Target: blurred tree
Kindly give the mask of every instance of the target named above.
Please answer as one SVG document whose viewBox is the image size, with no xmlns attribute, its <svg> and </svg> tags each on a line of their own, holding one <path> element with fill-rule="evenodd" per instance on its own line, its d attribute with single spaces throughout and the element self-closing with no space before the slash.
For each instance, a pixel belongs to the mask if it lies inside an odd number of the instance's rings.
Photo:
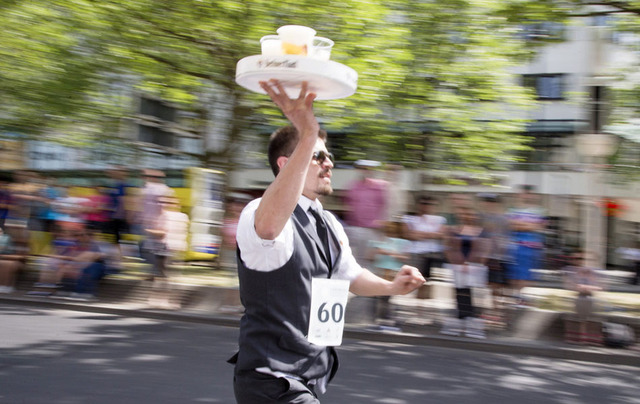
<svg viewBox="0 0 640 404">
<path fill-rule="evenodd" d="M 244 136 L 254 136 L 268 125 L 283 122 L 265 96 L 253 94 L 235 84 L 235 65 L 240 58 L 259 53 L 258 39 L 282 25 L 297 23 L 314 27 L 320 34 L 336 40 L 332 59 L 347 64 L 359 73 L 358 93 L 348 99 L 316 103 L 318 114 L 331 132 L 348 134 L 338 140 L 348 160 L 366 156 L 420 165 L 458 160 L 473 168 L 494 167 L 515 159 L 515 151 L 525 147 L 523 110 L 533 104 L 533 94 L 520 86 L 507 71 L 529 54 L 518 32 L 520 20 L 514 18 L 522 1 L 450 0 L 363 1 L 353 0 L 322 2 L 306 0 L 273 3 L 265 0 L 229 1 L 175 0 L 167 3 L 150 0 L 110 0 L 38 1 L 0 1 L 0 22 L 3 28 L 3 39 L 0 43 L 0 123 L 13 131 L 40 136 L 45 134 L 79 144 L 116 136 L 121 131 L 122 119 L 132 114 L 136 92 L 149 93 L 193 111 L 204 129 L 222 134 L 225 141 L 222 148 L 210 147 L 204 159 L 207 164 L 229 164 Z"/>
<path fill-rule="evenodd" d="M 610 158 L 610 162 L 618 166 L 610 168 L 620 175 L 615 176 L 616 181 L 637 180 L 640 175 L 640 123 L 637 118 L 640 111 L 640 28 L 640 0 L 570 0 L 561 2 L 550 0 L 526 0 L 517 2 L 510 2 L 502 11 L 511 22 L 527 24 L 545 21 L 555 21 L 568 24 L 578 17 L 585 23 L 598 28 L 602 34 L 611 40 L 615 38 L 615 44 L 629 51 L 624 59 L 619 59 L 617 65 L 609 64 L 604 70 L 599 72 L 607 89 L 605 96 L 609 104 L 604 130 L 618 135 L 625 140 L 615 155 Z M 587 96 L 582 102 L 589 102 Z"/>
<path fill-rule="evenodd" d="M 616 32 L 618 38 L 617 43 L 622 46 L 628 46 L 631 51 L 637 54 L 640 49 L 640 0 L 570 0 L 561 2 L 550 0 L 527 0 L 515 2 L 508 2 L 502 10 L 503 15 L 507 16 L 511 22 L 524 24 L 545 21 L 555 21 L 569 24 L 575 17 L 591 17 L 590 25 L 603 27 Z M 640 66 L 640 58 L 636 58 L 629 63 L 616 70 L 611 69 L 607 74 L 612 80 L 608 83 L 613 91 L 612 100 L 614 109 L 611 118 L 614 122 L 627 121 L 637 116 L 640 111 L 640 79 L 637 73 Z"/>
</svg>

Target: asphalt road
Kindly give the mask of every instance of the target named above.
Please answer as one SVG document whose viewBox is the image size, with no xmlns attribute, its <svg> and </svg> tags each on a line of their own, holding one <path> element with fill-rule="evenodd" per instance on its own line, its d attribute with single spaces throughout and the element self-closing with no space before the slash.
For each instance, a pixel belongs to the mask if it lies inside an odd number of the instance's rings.
<svg viewBox="0 0 640 404">
<path fill-rule="evenodd" d="M 232 367 L 224 362 L 236 349 L 237 329 L 199 324 L 172 322 L 58 310 L 5 305 L 0 307 L 0 403 L 104 404 L 123 403 L 233 403 Z M 620 366 L 429 347 L 345 340 L 339 349 L 341 369 L 326 395 L 321 397 L 322 403 L 379 403 L 392 404 L 415 403 L 537 403 L 608 403 L 640 403 L 640 373 L 636 367 Z"/>
</svg>

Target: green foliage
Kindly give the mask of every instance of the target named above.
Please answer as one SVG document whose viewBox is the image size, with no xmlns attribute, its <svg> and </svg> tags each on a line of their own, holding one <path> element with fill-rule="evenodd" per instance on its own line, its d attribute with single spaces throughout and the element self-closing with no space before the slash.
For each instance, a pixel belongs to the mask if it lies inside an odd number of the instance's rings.
<svg viewBox="0 0 640 404">
<path fill-rule="evenodd" d="M 467 163 L 471 167 L 494 167 L 511 160 L 524 146 L 522 111 L 532 104 L 531 94 L 517 84 L 507 71 L 531 53 L 519 37 L 517 11 L 543 14 L 535 2 L 474 0 L 405 1 L 353 0 L 321 2 L 306 0 L 274 3 L 266 0 L 231 1 L 73 0 L 2 2 L 0 20 L 4 29 L 0 50 L 1 123 L 27 134 L 66 133 L 79 143 L 117 135 L 122 117 L 131 113 L 135 91 L 148 92 L 192 110 L 206 109 L 210 93 L 222 92 L 233 116 L 228 129 L 229 147 L 222 153 L 229 153 L 237 142 L 257 124 L 284 122 L 267 98 L 244 90 L 234 83 L 236 62 L 243 57 L 259 53 L 259 38 L 286 24 L 312 25 L 320 35 L 332 38 L 336 43 L 331 58 L 355 69 L 359 75 L 358 93 L 347 99 L 316 103 L 318 113 L 327 129 L 349 134 L 345 144 L 349 159 L 367 156 L 419 165 L 449 160 Z"/>
</svg>

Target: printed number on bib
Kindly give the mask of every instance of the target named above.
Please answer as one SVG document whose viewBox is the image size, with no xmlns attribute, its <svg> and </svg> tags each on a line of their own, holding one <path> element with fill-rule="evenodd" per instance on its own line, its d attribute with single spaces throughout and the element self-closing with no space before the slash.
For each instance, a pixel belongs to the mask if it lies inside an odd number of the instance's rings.
<svg viewBox="0 0 640 404">
<path fill-rule="evenodd" d="M 344 319 L 346 306 L 348 297 L 349 281 L 345 280 L 338 280 L 314 278 L 312 281 L 312 293 L 308 337 L 309 342 L 317 345 L 328 346 L 336 346 L 341 345 L 344 326 Z"/>
</svg>

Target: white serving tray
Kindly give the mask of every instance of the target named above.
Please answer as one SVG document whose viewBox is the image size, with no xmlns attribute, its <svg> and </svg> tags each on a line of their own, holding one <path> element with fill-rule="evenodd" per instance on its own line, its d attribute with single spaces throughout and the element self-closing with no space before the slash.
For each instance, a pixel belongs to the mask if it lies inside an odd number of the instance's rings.
<svg viewBox="0 0 640 404">
<path fill-rule="evenodd" d="M 302 81 L 307 81 L 309 91 L 317 93 L 317 100 L 327 100 L 344 98 L 354 94 L 357 88 L 357 81 L 358 75 L 356 71 L 342 64 L 332 61 L 325 61 L 298 55 L 284 55 L 272 56 L 254 55 L 242 59 L 237 63 L 236 72 L 236 82 L 243 87 L 255 92 L 266 94 L 258 82 L 276 79 L 282 83 L 288 96 L 292 98 L 298 98 Z"/>
</svg>

